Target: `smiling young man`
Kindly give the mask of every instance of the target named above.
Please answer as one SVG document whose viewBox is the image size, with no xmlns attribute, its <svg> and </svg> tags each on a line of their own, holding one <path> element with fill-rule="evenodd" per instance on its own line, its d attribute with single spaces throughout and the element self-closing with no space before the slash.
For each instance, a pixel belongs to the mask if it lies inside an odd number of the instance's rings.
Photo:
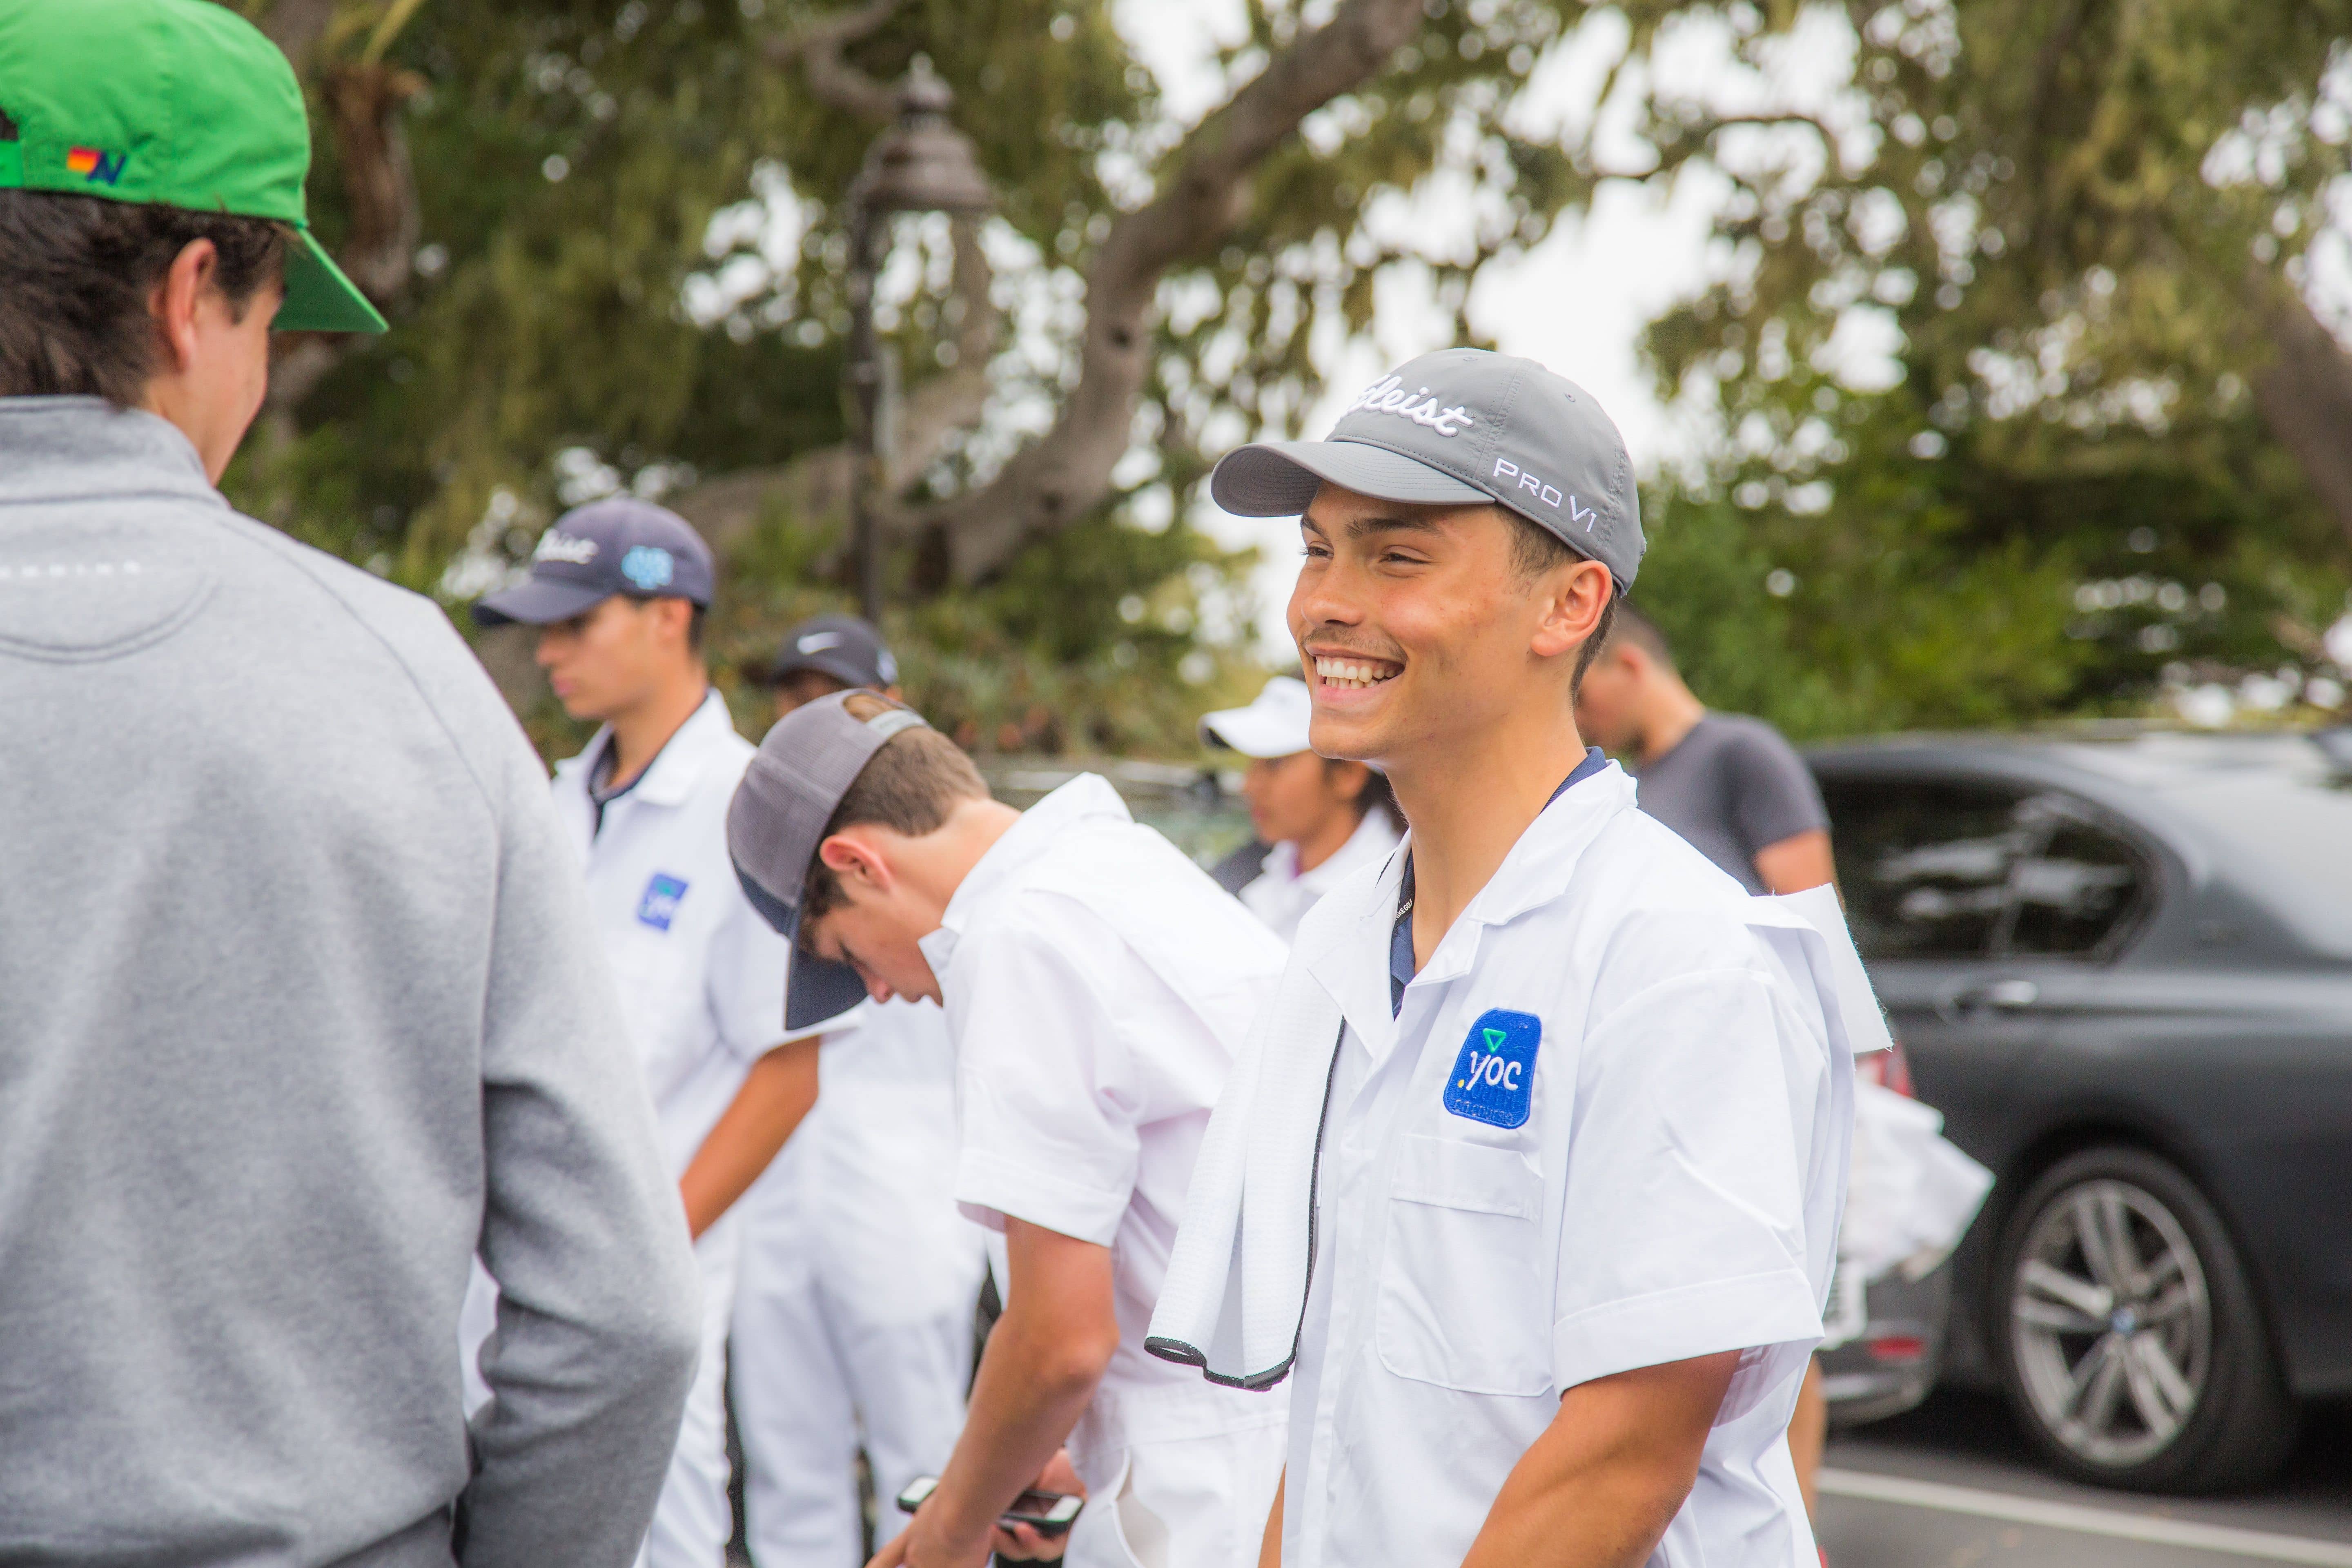
<svg viewBox="0 0 2352 1568">
<path fill-rule="evenodd" d="M 486 626 L 515 621 L 539 627 L 538 659 L 568 714 L 603 724 L 583 752 L 557 766 L 553 790 L 559 817 L 587 876 L 589 911 L 604 940 L 672 1171 L 677 1177 L 703 1280 L 702 1356 L 646 1544 L 648 1568 L 719 1568 L 732 1527 L 723 1405 L 725 1352 L 740 1241 L 728 1211 L 772 1159 L 816 1099 L 820 1028 L 787 1039 L 774 1014 L 789 950 L 748 905 L 726 855 L 724 815 L 753 748 L 736 733 L 723 698 L 708 683 L 699 628 L 713 593 L 713 559 L 700 537 L 675 512 L 625 496 L 591 503 L 560 516 L 541 539 L 528 580 L 479 600 L 474 614 Z"/>
<path fill-rule="evenodd" d="M 1816 1557 L 1780 1434 L 1821 1317 L 1844 1176 L 1853 1033 L 1877 1017 L 1830 978 L 1854 974 L 1834 910 L 1755 899 L 1633 805 L 1633 783 L 1579 741 L 1570 709 L 1577 674 L 1643 552 L 1630 465 L 1617 431 L 1586 393 L 1528 361 L 1455 349 L 1415 360 L 1359 398 L 1328 440 L 1250 446 L 1219 464 L 1213 494 L 1228 511 L 1301 517 L 1307 554 L 1288 614 L 1312 696 L 1316 751 L 1383 764 L 1412 828 L 1404 851 L 1335 888 L 1301 924 L 1289 968 L 1213 1122 L 1151 1333 L 1153 1352 L 1249 1388 L 1291 1382 L 1288 1468 L 1261 1560 L 1302 1568 L 1382 1562 L 1508 1568 L 1652 1564 L 1809 1568 Z"/>
<path fill-rule="evenodd" d="M 1087 1495 L 1066 1554 L 1079 1568 L 1244 1568 L 1255 1560 L 1283 1450 L 1280 1403 L 1202 1384 L 1146 1353 L 1143 1339 L 1202 1135 L 1247 1027 L 1281 969 L 1284 944 L 1159 834 L 1136 824 L 1104 779 L 1080 774 L 1023 813 L 992 799 L 969 757 L 910 710 L 874 692 L 852 691 L 809 702 L 783 717 L 763 741 L 730 811 L 729 843 L 746 889 L 777 930 L 798 937 L 786 1020 L 819 1017 L 865 995 L 941 1001 L 958 1061 L 956 1197 L 966 1214 L 1003 1238 L 992 1250 L 1005 1304 L 981 1360 L 963 1432 L 927 1501 L 875 1561 L 878 1568 L 980 1568 L 992 1545 L 1014 1557 L 1061 1554 L 1025 1525 L 1007 1533 L 995 1521 L 1065 1447 Z"/>
</svg>

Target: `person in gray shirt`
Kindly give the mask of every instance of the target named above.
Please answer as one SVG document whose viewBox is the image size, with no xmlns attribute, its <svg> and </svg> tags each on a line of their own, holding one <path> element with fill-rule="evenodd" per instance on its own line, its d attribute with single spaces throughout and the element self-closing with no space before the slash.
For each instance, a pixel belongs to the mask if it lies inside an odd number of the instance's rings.
<svg viewBox="0 0 2352 1568">
<path fill-rule="evenodd" d="M 214 487 L 262 399 L 272 326 L 361 331 L 382 323 L 298 227 L 309 130 L 286 59 L 231 9 L 185 0 L 0 0 L 0 1563 L 625 1568 L 637 1551 L 676 1435 L 697 1348 L 698 1289 L 681 1208 L 540 764 L 483 671 L 436 606 L 236 513 Z M 484 1367 L 496 1401 L 469 1433 L 456 1357 L 459 1305 L 478 1247 L 507 1294 Z"/>
<path fill-rule="evenodd" d="M 1827 814 L 1819 785 L 1785 738 L 1759 718 L 1710 712 L 1685 683 L 1660 628 L 1630 605 L 1621 605 L 1610 638 L 1586 674 L 1576 702 L 1579 732 L 1635 765 L 1640 809 L 1673 829 L 1753 893 L 1789 893 L 1832 881 Z"/>
</svg>

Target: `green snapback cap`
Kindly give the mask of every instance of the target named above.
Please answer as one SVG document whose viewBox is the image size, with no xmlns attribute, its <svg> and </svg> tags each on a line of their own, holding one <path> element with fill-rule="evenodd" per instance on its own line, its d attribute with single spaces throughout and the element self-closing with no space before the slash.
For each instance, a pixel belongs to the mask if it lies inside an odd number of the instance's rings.
<svg viewBox="0 0 2352 1568">
<path fill-rule="evenodd" d="M 0 0 L 0 187 L 69 194 L 280 221 L 298 231 L 287 258 L 284 302 L 273 324 L 278 330 L 382 332 L 387 326 L 376 310 L 318 245 L 307 224 L 304 187 L 310 153 L 310 126 L 300 89 L 285 55 L 250 23 L 213 0 Z"/>
</svg>

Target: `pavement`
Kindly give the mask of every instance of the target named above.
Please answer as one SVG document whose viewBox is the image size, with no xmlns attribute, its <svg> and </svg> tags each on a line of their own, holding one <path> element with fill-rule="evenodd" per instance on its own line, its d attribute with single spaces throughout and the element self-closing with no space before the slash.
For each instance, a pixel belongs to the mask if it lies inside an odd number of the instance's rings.
<svg viewBox="0 0 2352 1568">
<path fill-rule="evenodd" d="M 1819 1536 L 1832 1568 L 2224 1568 L 2277 1563 L 2352 1568 L 2352 1406 L 2325 1406 L 2307 1411 L 2297 1449 L 2279 1478 L 2257 1492 L 2239 1497 L 2168 1497 L 2110 1491 L 2062 1480 L 2041 1465 L 1998 1396 L 1944 1391 L 1912 1413 L 1833 1437 L 1824 1458 Z"/>
</svg>

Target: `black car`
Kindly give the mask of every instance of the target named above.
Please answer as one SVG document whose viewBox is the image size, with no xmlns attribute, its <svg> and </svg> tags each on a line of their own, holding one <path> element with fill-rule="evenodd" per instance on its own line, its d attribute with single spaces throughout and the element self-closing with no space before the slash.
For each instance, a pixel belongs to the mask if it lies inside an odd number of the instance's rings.
<svg viewBox="0 0 2352 1568">
<path fill-rule="evenodd" d="M 1822 748 L 1809 756 L 1830 805 L 1836 863 L 1855 937 L 1906 1047 L 1920 1099 L 1945 1112 L 1947 1135 L 1997 1173 L 1996 1188 L 1954 1260 L 1955 1308 L 1944 1373 L 1951 1382 L 2003 1387 L 2024 1426 L 2060 1467 L 2084 1479 L 2141 1489 L 2217 1489 L 2246 1485 L 2272 1470 L 2293 1444 L 2298 1400 L 2352 1393 L 2352 749 L 2336 731 L 2316 736 L 2146 733 L 2111 738 L 1913 738 Z"/>
</svg>

